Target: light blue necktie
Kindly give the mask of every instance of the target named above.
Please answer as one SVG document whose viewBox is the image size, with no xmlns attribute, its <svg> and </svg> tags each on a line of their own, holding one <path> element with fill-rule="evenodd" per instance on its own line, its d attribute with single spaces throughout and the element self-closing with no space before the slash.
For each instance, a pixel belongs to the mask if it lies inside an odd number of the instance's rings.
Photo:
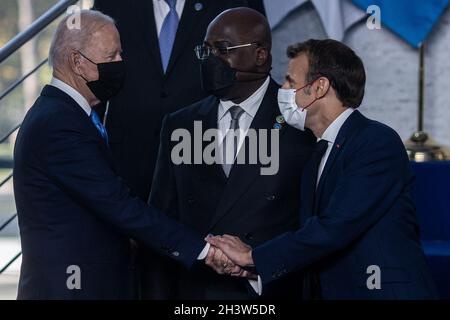
<svg viewBox="0 0 450 320">
<path fill-rule="evenodd" d="M 98 130 L 100 133 L 102 137 L 106 142 L 108 145 L 108 135 L 106 129 L 103 125 L 99 117 L 95 111 L 93 109 L 91 112 L 90 118 L 92 122 Z"/>
<path fill-rule="evenodd" d="M 169 6 L 170 10 L 163 22 L 162 27 L 160 33 L 159 40 L 160 50 L 163 68 L 164 72 L 166 72 L 175 39 L 178 26 L 179 22 L 179 18 L 176 9 L 176 0 L 165 0 Z"/>
</svg>

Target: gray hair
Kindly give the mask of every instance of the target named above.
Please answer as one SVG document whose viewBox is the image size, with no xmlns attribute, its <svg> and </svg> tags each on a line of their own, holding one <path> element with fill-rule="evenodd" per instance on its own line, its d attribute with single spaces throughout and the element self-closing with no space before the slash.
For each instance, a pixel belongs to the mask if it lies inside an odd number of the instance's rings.
<svg viewBox="0 0 450 320">
<path fill-rule="evenodd" d="M 49 65 L 53 67 L 62 65 L 67 62 L 67 58 L 71 48 L 73 49 L 80 50 L 85 49 L 89 43 L 93 33 L 105 25 L 110 24 L 115 24 L 115 21 L 110 17 L 98 11 L 92 10 L 81 10 L 69 15 L 65 16 L 58 25 L 52 40 L 49 52 Z M 75 18 L 79 18 L 80 24 L 80 28 L 75 28 L 68 23 L 69 18 L 74 20 L 74 15 L 79 15 Z"/>
</svg>

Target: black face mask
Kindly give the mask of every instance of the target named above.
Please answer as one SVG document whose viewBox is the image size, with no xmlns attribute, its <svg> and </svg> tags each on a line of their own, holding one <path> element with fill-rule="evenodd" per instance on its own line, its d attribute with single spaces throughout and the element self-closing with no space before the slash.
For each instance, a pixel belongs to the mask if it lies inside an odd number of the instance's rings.
<svg viewBox="0 0 450 320">
<path fill-rule="evenodd" d="M 265 78 L 270 74 L 267 72 L 262 73 L 258 72 L 240 71 L 229 66 L 226 62 L 215 55 L 212 54 L 207 58 L 201 61 L 200 69 L 201 75 L 201 84 L 204 91 L 217 97 L 220 98 L 226 97 L 233 85 L 237 82 L 251 82 L 260 80 Z M 245 80 L 237 81 L 236 76 L 237 72 L 249 74 L 256 74 L 260 76 L 250 80 Z"/>
<path fill-rule="evenodd" d="M 86 84 L 91 91 L 100 101 L 104 102 L 117 95 L 120 91 L 122 89 L 125 78 L 125 65 L 124 61 L 117 61 L 101 63 L 96 63 L 84 55 L 80 51 L 79 53 L 89 61 L 97 66 L 98 71 L 99 75 L 99 79 L 92 81 L 87 81 L 84 77 L 80 75 L 86 82 Z"/>
</svg>

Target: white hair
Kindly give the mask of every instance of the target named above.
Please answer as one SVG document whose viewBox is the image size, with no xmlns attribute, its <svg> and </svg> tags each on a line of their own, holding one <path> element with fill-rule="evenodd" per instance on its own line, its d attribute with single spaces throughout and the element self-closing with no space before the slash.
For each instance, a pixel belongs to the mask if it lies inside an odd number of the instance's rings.
<svg viewBox="0 0 450 320">
<path fill-rule="evenodd" d="M 61 66 L 67 63 L 70 49 L 81 50 L 85 49 L 87 47 L 94 32 L 98 30 L 105 25 L 110 24 L 115 24 L 114 19 L 98 11 L 92 10 L 81 10 L 69 15 L 65 16 L 58 25 L 52 40 L 49 52 L 49 66 Z M 73 18 L 76 14 L 80 22 L 79 28 L 74 27 L 69 25 L 68 20 Z"/>
</svg>

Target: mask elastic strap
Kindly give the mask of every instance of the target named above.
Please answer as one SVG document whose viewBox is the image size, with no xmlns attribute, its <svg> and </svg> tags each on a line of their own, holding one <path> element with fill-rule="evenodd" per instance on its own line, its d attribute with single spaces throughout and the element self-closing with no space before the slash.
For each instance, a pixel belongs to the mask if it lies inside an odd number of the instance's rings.
<svg viewBox="0 0 450 320">
<path fill-rule="evenodd" d="M 98 64 L 94 62 L 82 53 L 81 51 L 77 50 L 78 53 L 90 62 L 94 64 L 94 65 L 98 65 Z"/>
<path fill-rule="evenodd" d="M 308 108 L 318 100 L 320 99 L 316 98 L 313 100 L 313 101 L 302 109 L 302 112 L 306 110 Z"/>
<path fill-rule="evenodd" d="M 97 66 L 97 64 L 83 54 L 81 51 L 77 50 L 78 53 L 90 62 Z M 90 82 L 87 79 L 80 74 L 76 74 L 79 76 L 87 83 Z"/>
<path fill-rule="evenodd" d="M 321 77 L 319 77 L 314 80 L 310 82 L 304 86 L 295 90 L 295 94 L 296 93 L 301 90 L 311 85 Z M 311 103 L 306 106 L 307 107 L 302 108 L 302 112 L 308 108 L 318 100 L 321 98 L 315 98 Z"/>
<path fill-rule="evenodd" d="M 242 83 L 258 81 L 264 79 L 268 76 L 270 76 L 270 71 L 268 72 L 260 72 L 242 71 L 236 70 L 237 73 L 255 74 L 261 75 L 263 76 L 254 79 L 242 80 L 235 80 L 238 82 Z"/>
<path fill-rule="evenodd" d="M 268 75 L 264 75 L 264 76 L 258 78 L 245 80 L 236 80 L 236 82 L 241 83 L 253 82 L 265 79 L 265 77 L 266 79 Z"/>
<path fill-rule="evenodd" d="M 317 78 L 314 80 L 308 83 L 302 87 L 297 89 L 295 89 L 295 93 L 307 87 L 312 85 L 315 81 L 316 81 L 321 77 Z"/>
<path fill-rule="evenodd" d="M 76 74 L 79 76 L 87 83 L 89 82 L 87 79 L 80 74 Z"/>
<path fill-rule="evenodd" d="M 247 71 L 235 69 L 233 69 L 237 72 L 242 73 L 253 74 L 257 74 L 266 75 L 266 76 L 270 75 L 271 69 L 272 71 L 272 67 L 267 71 L 263 72 Z"/>
</svg>

